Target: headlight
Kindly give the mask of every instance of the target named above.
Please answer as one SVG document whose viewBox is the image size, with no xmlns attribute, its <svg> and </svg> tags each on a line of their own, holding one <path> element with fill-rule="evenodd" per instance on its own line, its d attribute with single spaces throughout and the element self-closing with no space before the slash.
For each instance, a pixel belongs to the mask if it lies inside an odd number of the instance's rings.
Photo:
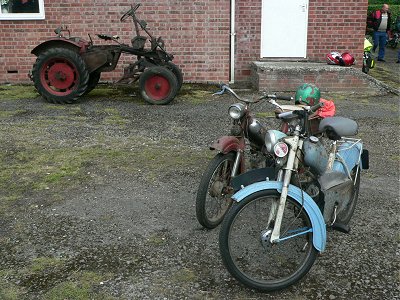
<svg viewBox="0 0 400 300">
<path fill-rule="evenodd" d="M 278 143 L 280 139 L 286 136 L 286 134 L 280 131 L 276 130 L 268 130 L 265 136 L 265 143 L 266 149 L 268 153 L 274 154 L 274 148 L 277 143 Z"/>
<path fill-rule="evenodd" d="M 244 116 L 247 109 L 245 105 L 241 103 L 237 103 L 230 106 L 228 111 L 231 118 L 235 119 L 236 120 L 241 118 Z"/>
</svg>

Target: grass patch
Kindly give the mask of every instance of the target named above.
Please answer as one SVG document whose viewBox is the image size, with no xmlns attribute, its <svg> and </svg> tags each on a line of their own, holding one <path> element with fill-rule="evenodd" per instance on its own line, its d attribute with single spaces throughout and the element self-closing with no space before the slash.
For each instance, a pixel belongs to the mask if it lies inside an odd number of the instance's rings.
<svg viewBox="0 0 400 300">
<path fill-rule="evenodd" d="M 193 84 L 184 84 L 181 89 L 178 93 L 176 98 L 175 101 L 180 101 L 189 103 L 194 104 L 200 104 L 206 102 L 208 102 L 212 100 L 210 96 L 214 93 L 220 89 L 216 86 L 211 85 Z"/>
<path fill-rule="evenodd" d="M 72 276 L 71 280 L 60 283 L 53 287 L 45 293 L 45 295 L 43 299 L 50 300 L 68 299 L 81 300 L 97 299 L 100 300 L 114 300 L 119 299 L 99 290 L 99 288 L 105 280 L 109 278 L 110 274 L 101 274 L 89 271 L 77 273 Z"/>
<path fill-rule="evenodd" d="M 15 271 L 11 270 L 0 270 L 0 299 L 5 300 L 16 300 L 23 299 L 22 295 L 26 293 L 25 289 L 14 284 L 8 281 L 7 278 L 11 275 L 13 275 Z"/>
<path fill-rule="evenodd" d="M 255 113 L 256 118 L 275 118 L 275 112 L 273 111 L 269 112 L 259 112 Z"/>
<path fill-rule="evenodd" d="M 165 244 L 166 242 L 166 238 L 161 235 L 160 233 L 158 233 L 151 235 L 148 239 L 148 243 L 151 245 L 156 246 L 160 246 Z"/>
<path fill-rule="evenodd" d="M 26 194 L 36 191 L 50 190 L 54 193 L 81 185 L 88 181 L 94 180 L 104 172 L 111 169 L 117 170 L 133 174 L 138 173 L 145 179 L 153 182 L 161 174 L 170 170 L 181 170 L 198 168 L 205 163 L 208 157 L 204 153 L 181 147 L 175 149 L 166 142 L 158 144 L 149 143 L 136 148 L 132 146 L 137 144 L 138 139 L 131 137 L 125 145 L 120 143 L 119 139 L 108 140 L 106 145 L 98 144 L 90 147 L 70 148 L 48 148 L 44 151 L 41 147 L 33 146 L 28 149 L 19 149 L 15 151 L 0 152 L 0 187 L 2 195 L 0 199 L 0 213 Z"/>
<path fill-rule="evenodd" d="M 39 96 L 38 92 L 36 90 L 33 85 L 1 85 L 0 88 L 0 100 L 11 100 L 28 99 L 35 98 Z"/>
<path fill-rule="evenodd" d="M 99 100 L 104 99 L 104 98 L 113 100 L 124 101 L 134 102 L 140 104 L 145 104 L 140 95 L 139 89 L 136 84 L 130 85 L 124 85 L 100 84 L 88 94 L 83 97 L 89 99 L 93 99 L 97 98 Z"/>
<path fill-rule="evenodd" d="M 193 282 L 197 280 L 197 278 L 196 273 L 192 270 L 185 268 L 178 271 L 174 274 L 171 276 L 172 281 L 179 283 L 178 282 L 182 283 Z"/>
</svg>

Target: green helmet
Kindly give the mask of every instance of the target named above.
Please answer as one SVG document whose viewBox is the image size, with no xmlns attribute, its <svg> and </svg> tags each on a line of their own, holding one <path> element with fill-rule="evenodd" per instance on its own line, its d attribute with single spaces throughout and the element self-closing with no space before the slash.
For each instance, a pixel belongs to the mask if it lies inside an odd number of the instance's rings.
<svg viewBox="0 0 400 300">
<path fill-rule="evenodd" d="M 302 103 L 308 105 L 314 105 L 318 103 L 320 99 L 320 92 L 319 88 L 312 84 L 306 83 L 302 84 L 304 85 L 299 86 L 296 92 L 295 97 L 295 103 L 298 104 Z"/>
</svg>

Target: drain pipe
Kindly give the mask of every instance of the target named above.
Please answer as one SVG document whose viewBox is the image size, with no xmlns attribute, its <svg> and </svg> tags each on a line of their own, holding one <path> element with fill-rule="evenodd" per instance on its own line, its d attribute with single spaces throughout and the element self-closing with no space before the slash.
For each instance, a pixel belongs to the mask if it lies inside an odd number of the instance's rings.
<svg viewBox="0 0 400 300">
<path fill-rule="evenodd" d="M 230 79 L 229 84 L 233 84 L 235 80 L 235 35 L 236 37 L 235 28 L 235 0 L 231 0 L 231 9 L 230 19 L 231 23 L 230 30 Z"/>
</svg>

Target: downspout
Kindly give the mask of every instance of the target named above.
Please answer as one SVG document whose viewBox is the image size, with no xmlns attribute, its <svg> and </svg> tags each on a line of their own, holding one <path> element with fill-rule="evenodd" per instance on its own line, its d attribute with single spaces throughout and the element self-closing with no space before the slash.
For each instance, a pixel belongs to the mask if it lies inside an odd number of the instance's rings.
<svg viewBox="0 0 400 300">
<path fill-rule="evenodd" d="M 230 79 L 229 84 L 233 84 L 235 80 L 235 35 L 236 37 L 235 28 L 235 0 L 231 0 L 231 7 L 230 12 L 231 10 L 230 19 L 231 23 L 230 30 Z"/>
</svg>

